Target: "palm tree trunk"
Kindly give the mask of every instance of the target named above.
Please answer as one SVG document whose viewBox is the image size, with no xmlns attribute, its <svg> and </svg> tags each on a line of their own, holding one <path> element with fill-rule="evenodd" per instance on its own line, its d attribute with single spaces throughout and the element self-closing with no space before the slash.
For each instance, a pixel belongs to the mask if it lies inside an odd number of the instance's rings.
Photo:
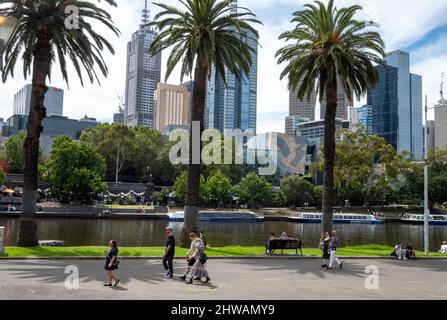
<svg viewBox="0 0 447 320">
<path fill-rule="evenodd" d="M 327 89 L 327 104 L 325 117 L 324 150 L 324 181 L 323 206 L 323 211 L 322 232 L 331 232 L 333 228 L 333 212 L 334 190 L 334 171 L 335 161 L 336 141 L 335 137 L 336 131 L 336 121 L 335 123 L 337 104 L 337 80 L 335 75 Z"/>
<path fill-rule="evenodd" d="M 45 95 L 48 90 L 46 83 L 46 79 L 50 70 L 51 56 L 51 49 L 50 38 L 48 34 L 42 33 L 38 38 L 34 51 L 33 75 L 32 84 L 32 93 L 27 128 L 27 137 L 24 144 L 25 154 L 24 181 L 24 188 L 22 206 L 22 212 L 19 225 L 18 246 L 23 247 L 38 246 L 37 225 L 35 219 L 37 198 L 38 180 L 39 139 L 43 131 L 42 122 L 46 115 L 46 110 L 44 104 Z"/>
<path fill-rule="evenodd" d="M 197 157 L 197 154 L 194 154 L 194 147 L 197 148 L 197 145 L 193 145 L 198 143 L 201 152 L 202 148 L 199 136 L 199 141 L 194 141 L 192 126 L 193 122 L 200 124 L 200 136 L 204 129 L 204 116 L 206 89 L 207 71 L 207 67 L 205 67 L 198 62 L 195 69 L 193 93 L 193 99 L 191 109 L 191 122 L 189 160 L 187 186 L 185 211 L 184 214 L 184 227 L 182 233 L 182 246 L 189 247 L 190 240 L 188 236 L 189 232 L 194 231 L 196 228 L 197 217 L 201 203 L 200 198 L 200 191 L 201 169 L 202 169 L 201 162 L 197 163 L 193 163 L 193 156 Z"/>
</svg>

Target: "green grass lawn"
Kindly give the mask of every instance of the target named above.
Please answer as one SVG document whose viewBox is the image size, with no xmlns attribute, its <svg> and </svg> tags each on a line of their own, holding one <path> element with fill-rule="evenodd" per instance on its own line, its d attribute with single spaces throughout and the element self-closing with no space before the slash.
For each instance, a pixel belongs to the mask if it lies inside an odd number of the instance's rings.
<svg viewBox="0 0 447 320">
<path fill-rule="evenodd" d="M 91 247 L 65 247 L 61 248 L 51 247 L 22 248 L 16 247 L 6 247 L 4 257 L 16 258 L 27 257 L 101 257 L 106 255 L 107 247 Z M 338 253 L 339 257 L 388 257 L 393 250 L 391 247 L 379 245 L 369 245 L 365 246 L 345 247 L 340 249 Z M 229 247 L 214 248 L 208 247 L 206 253 L 211 257 L 233 257 L 256 256 L 265 256 L 265 251 L 264 247 L 253 247 L 227 246 Z M 162 257 L 163 247 L 121 247 L 119 253 L 121 257 Z M 310 257 L 320 257 L 322 252 L 318 249 L 303 249 L 304 255 Z M 188 249 L 176 248 L 176 255 L 180 257 L 186 255 Z M 447 258 L 447 255 L 443 255 L 439 253 L 433 253 L 429 256 L 441 257 L 443 256 Z M 285 252 L 289 254 L 294 254 L 293 250 Z M 418 251 L 417 256 L 424 255 Z"/>
</svg>

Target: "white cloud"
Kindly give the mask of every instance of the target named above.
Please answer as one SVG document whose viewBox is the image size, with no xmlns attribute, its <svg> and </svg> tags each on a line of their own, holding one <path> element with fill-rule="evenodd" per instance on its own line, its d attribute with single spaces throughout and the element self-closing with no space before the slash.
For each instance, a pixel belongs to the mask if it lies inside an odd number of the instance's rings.
<svg viewBox="0 0 447 320">
<path fill-rule="evenodd" d="M 106 53 L 105 58 L 109 65 L 110 73 L 107 79 L 101 79 L 102 86 L 86 84 L 82 89 L 72 69 L 70 73 L 70 90 L 67 89 L 60 76 L 58 69 L 54 68 L 52 85 L 66 89 L 65 100 L 65 114 L 70 117 L 80 118 L 87 114 L 102 120 L 110 120 L 118 105 L 115 89 L 121 94 L 124 92 L 127 42 L 140 23 L 140 13 L 145 1 L 139 0 L 118 0 L 119 8 L 110 10 L 116 24 L 121 31 L 121 36 L 118 40 L 110 32 L 100 29 L 104 36 L 111 40 L 116 52 L 115 57 Z M 279 81 L 281 66 L 276 65 L 275 52 L 283 45 L 277 38 L 280 33 L 291 28 L 290 21 L 292 12 L 300 9 L 305 0 L 240 0 L 240 5 L 251 8 L 265 24 L 260 29 L 261 43 L 263 47 L 259 49 L 258 92 L 259 131 L 284 131 L 284 120 L 278 116 L 273 120 L 265 115 L 275 111 L 286 116 L 288 111 L 288 94 L 286 81 Z M 447 11 L 447 2 L 435 0 L 337 0 L 338 6 L 359 3 L 364 7 L 363 17 L 379 21 L 388 50 L 404 47 L 420 39 L 431 30 L 444 24 Z M 442 55 L 445 50 L 444 42 L 440 41 L 419 49 L 414 53 L 412 72 L 418 73 L 424 76 L 424 91 L 437 98 L 438 96 L 441 68 L 447 73 L 447 56 Z M 13 95 L 26 83 L 21 75 L 21 65 L 17 65 L 15 78 L 8 80 L 6 84 L 0 84 L 0 117 L 9 117 L 12 112 Z M 174 83 L 180 82 L 177 70 L 168 81 Z M 161 2 L 178 5 L 176 0 L 161 0 Z M 165 63 L 167 52 L 162 55 Z M 151 10 L 158 11 L 152 5 Z"/>
</svg>

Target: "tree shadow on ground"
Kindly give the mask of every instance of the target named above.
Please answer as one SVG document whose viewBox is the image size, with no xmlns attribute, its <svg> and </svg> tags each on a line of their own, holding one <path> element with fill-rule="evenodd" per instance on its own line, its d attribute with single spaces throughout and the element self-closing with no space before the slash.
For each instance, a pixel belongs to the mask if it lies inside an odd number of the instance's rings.
<svg viewBox="0 0 447 320">
<path fill-rule="evenodd" d="M 75 261 L 71 260 L 48 260 L 6 261 L 0 261 L 0 272 L 6 272 L 16 279 L 23 280 L 28 280 L 48 284 L 63 284 L 70 273 L 65 273 L 68 266 L 76 266 L 79 271 L 79 278 L 81 283 L 96 282 L 104 282 L 106 279 L 106 272 L 104 269 L 104 261 L 94 260 Z M 184 282 L 177 278 L 173 280 L 163 278 L 164 270 L 160 261 L 148 260 L 131 260 L 121 259 L 121 263 L 117 274 L 120 279 L 120 286 L 111 288 L 118 291 L 127 291 L 126 284 L 134 280 L 153 285 L 162 285 L 168 281 L 173 281 Z M 186 264 L 181 261 L 174 264 L 174 271 L 180 275 L 184 273 Z M 218 287 L 210 283 L 206 284 L 195 280 L 194 287 L 202 287 L 208 289 L 217 289 Z"/>
<path fill-rule="evenodd" d="M 268 270 L 273 276 L 275 272 L 281 273 L 286 271 L 295 272 L 300 275 L 307 275 L 311 274 L 323 279 L 330 276 L 345 277 L 356 277 L 361 278 L 365 277 L 365 272 L 366 264 L 357 261 L 347 260 L 348 261 L 341 260 L 344 262 L 342 271 L 336 263 L 332 271 L 325 268 L 321 268 L 321 261 L 317 259 L 259 259 L 253 259 L 251 260 L 241 260 L 233 261 L 236 263 L 245 265 L 251 268 L 251 271 L 256 272 L 260 271 L 264 272 Z M 233 262 L 228 261 L 229 264 Z"/>
</svg>

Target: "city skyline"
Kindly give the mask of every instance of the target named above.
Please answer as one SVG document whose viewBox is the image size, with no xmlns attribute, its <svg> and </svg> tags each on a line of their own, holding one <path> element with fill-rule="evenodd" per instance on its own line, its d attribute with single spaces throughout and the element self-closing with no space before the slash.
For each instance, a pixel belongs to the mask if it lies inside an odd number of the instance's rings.
<svg viewBox="0 0 447 320">
<path fill-rule="evenodd" d="M 387 44 L 387 51 L 401 49 L 409 51 L 412 55 L 412 69 L 414 73 L 421 74 L 424 78 L 424 87 L 423 94 L 429 94 L 429 104 L 435 104 L 439 99 L 439 84 L 441 80 L 441 72 L 447 69 L 447 43 L 445 33 L 447 26 L 441 19 L 447 11 L 447 4 L 436 1 L 426 1 L 422 3 L 415 1 L 405 1 L 405 7 L 402 0 L 391 3 L 384 1 L 339 1 L 335 2 L 338 6 L 356 3 L 364 5 L 364 15 L 376 19 L 381 26 L 381 31 Z M 275 1 L 264 1 L 240 0 L 239 4 L 253 10 L 264 23 L 260 30 L 259 66 L 258 101 L 258 132 L 284 131 L 284 119 L 288 114 L 288 99 L 287 82 L 278 80 L 281 66 L 277 66 L 274 54 L 283 44 L 277 38 L 280 33 L 290 28 L 291 12 L 301 9 L 301 4 L 310 1 L 283 0 Z M 127 43 L 137 28 L 145 1 L 140 0 L 118 1 L 119 8 L 110 10 L 117 26 L 122 31 L 119 40 L 112 35 L 105 33 L 111 40 L 117 54 L 113 56 L 105 55 L 110 71 L 110 76 L 106 79 L 100 79 L 103 87 L 86 85 L 83 89 L 70 69 L 70 91 L 62 81 L 58 72 L 54 73 L 51 85 L 62 88 L 66 91 L 65 114 L 71 118 L 80 118 L 86 114 L 99 120 L 111 122 L 118 102 L 116 97 L 115 90 L 122 94 L 125 86 L 125 62 Z M 25 81 L 18 71 L 15 78 L 0 86 L 0 117 L 8 118 L 12 113 L 14 93 L 31 80 Z M 180 84 L 178 72 L 174 72 L 167 83 Z M 166 51 L 163 55 L 162 68 L 162 79 L 165 72 Z M 151 5 L 151 17 L 159 10 Z M 394 18 L 394 8 L 403 14 Z M 174 4 L 172 0 L 165 0 L 160 2 Z M 411 25 L 413 32 L 405 32 Z M 364 102 L 354 103 L 361 106 Z M 432 111 L 429 118 L 433 118 Z"/>
</svg>

